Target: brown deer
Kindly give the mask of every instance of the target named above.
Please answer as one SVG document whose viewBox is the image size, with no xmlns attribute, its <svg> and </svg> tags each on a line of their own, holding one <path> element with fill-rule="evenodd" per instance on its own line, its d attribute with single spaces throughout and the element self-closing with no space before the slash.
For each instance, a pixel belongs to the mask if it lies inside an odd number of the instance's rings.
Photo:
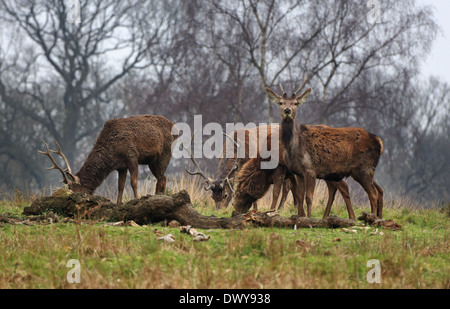
<svg viewBox="0 0 450 309">
<path fill-rule="evenodd" d="M 147 164 L 157 180 L 156 193 L 165 192 L 166 182 L 165 172 L 171 158 L 171 149 L 172 143 L 178 136 L 178 130 L 174 126 L 174 136 L 171 132 L 174 124 L 164 117 L 155 115 L 142 115 L 119 119 L 113 119 L 106 122 L 97 139 L 91 152 L 79 172 L 73 175 L 68 161 L 57 142 L 58 151 L 51 150 L 46 142 L 46 151 L 38 151 L 49 157 L 53 164 L 50 169 L 58 169 L 63 174 L 63 182 L 67 184 L 71 191 L 92 194 L 95 190 L 112 171 L 117 170 L 119 175 L 117 203 L 121 203 L 128 170 L 130 172 L 131 184 L 135 198 L 137 198 L 138 170 L 138 164 Z M 56 153 L 62 157 L 67 167 L 63 169 L 56 162 L 51 153 Z"/>
<path fill-rule="evenodd" d="M 275 171 L 269 169 L 267 170 L 261 169 L 261 158 L 257 157 L 247 161 L 237 173 L 236 178 L 234 201 L 233 205 L 237 213 L 245 213 L 249 209 L 252 202 L 264 196 L 268 189 Z M 303 175 L 295 175 L 288 170 L 285 158 L 285 149 L 279 137 L 279 164 L 276 170 L 283 174 L 283 176 L 291 181 L 287 184 L 291 188 L 294 198 L 294 204 L 298 207 L 299 215 L 304 216 L 303 204 L 305 188 Z M 351 203 L 348 186 L 344 180 L 338 181 L 326 181 L 329 193 L 326 211 L 324 217 L 328 216 L 337 190 L 341 192 L 347 207 L 349 218 L 355 220 L 355 215 Z M 271 134 L 281 134 L 278 126 L 273 126 Z M 267 142 L 271 143 L 271 138 L 267 137 Z M 274 209 L 273 204 L 271 209 Z"/>
<path fill-rule="evenodd" d="M 227 158 L 226 152 L 229 145 L 226 141 L 223 145 L 222 157 L 220 158 L 217 170 L 216 179 L 209 178 L 200 168 L 198 164 L 191 155 L 191 159 L 196 167 L 196 171 L 192 172 L 186 169 L 187 172 L 192 175 L 199 175 L 205 179 L 205 190 L 211 190 L 211 195 L 215 203 L 216 210 L 226 208 L 230 202 L 233 196 L 233 179 L 236 173 L 250 158 L 249 150 L 251 144 L 258 146 L 258 142 L 261 126 L 253 128 L 247 129 L 239 129 L 233 132 L 233 137 L 227 136 L 236 146 L 239 141 L 239 137 L 244 136 L 245 154 L 244 158 L 238 158 L 238 147 L 233 147 L 233 157 Z M 275 208 L 280 194 L 282 194 L 279 207 L 282 207 L 291 188 L 289 179 L 285 179 L 285 171 L 278 168 L 270 179 L 270 184 L 274 184 L 273 193 L 272 204 L 271 208 Z M 253 209 L 257 210 L 257 202 L 253 201 Z"/>
<path fill-rule="evenodd" d="M 334 181 L 339 181 L 350 176 L 360 184 L 368 195 L 371 206 L 371 212 L 382 219 L 383 197 L 383 190 L 374 180 L 374 173 L 380 157 L 383 152 L 383 144 L 380 138 L 361 128 L 333 128 L 326 126 L 312 126 L 296 124 L 295 117 L 298 106 L 305 103 L 312 89 L 301 92 L 307 82 L 307 76 L 304 81 L 300 88 L 289 98 L 285 92 L 281 95 L 276 94 L 272 89 L 266 88 L 267 93 L 271 101 L 279 106 L 282 118 L 281 129 L 281 140 L 286 152 L 286 161 L 288 170 L 293 173 L 304 176 L 308 216 L 310 216 L 316 178 Z"/>
</svg>

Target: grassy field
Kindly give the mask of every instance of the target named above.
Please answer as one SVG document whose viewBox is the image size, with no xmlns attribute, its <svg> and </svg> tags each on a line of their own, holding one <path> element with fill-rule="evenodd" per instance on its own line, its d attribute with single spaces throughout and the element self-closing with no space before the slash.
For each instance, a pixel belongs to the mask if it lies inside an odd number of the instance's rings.
<svg viewBox="0 0 450 309">
<path fill-rule="evenodd" d="M 385 218 L 395 220 L 404 227 L 400 231 L 382 230 L 383 235 L 370 235 L 376 228 L 347 233 L 340 229 L 304 229 L 250 228 L 243 230 L 200 230 L 212 238 L 205 242 L 194 242 L 190 235 L 180 233 L 179 229 L 156 225 L 129 227 L 107 225 L 103 222 L 78 221 L 43 225 L 16 225 L 0 224 L 0 288 L 232 288 L 280 288 L 284 289 L 303 288 L 450 288 L 450 267 L 449 210 L 445 208 L 428 210 L 418 209 L 404 199 L 386 199 Z M 173 191 L 187 189 L 197 210 L 205 215 L 227 216 L 231 215 L 231 208 L 218 212 L 214 211 L 212 200 L 200 188 L 198 181 L 189 181 L 180 175 L 171 187 Z M 19 192 L 12 192 L 0 198 L 0 212 L 20 216 L 23 209 L 36 197 L 23 195 Z M 371 268 L 366 265 L 370 259 L 379 259 L 381 268 L 381 283 L 368 284 L 366 277 Z M 66 264 L 71 258 L 79 260 L 81 268 L 81 283 L 68 283 L 66 277 L 70 269 Z M 326 200 L 325 187 L 319 186 L 312 216 L 322 217 Z M 331 213 L 343 217 L 347 216 L 342 200 L 338 199 Z M 295 214 L 290 197 L 287 207 L 280 212 L 284 216 Z M 176 242 L 166 243 L 156 238 L 169 233 L 173 234 Z M 369 209 L 368 204 L 355 205 L 356 216 Z M 270 196 L 266 196 L 260 203 L 262 210 L 270 204 Z M 143 183 L 141 191 L 151 190 L 151 185 Z"/>
</svg>

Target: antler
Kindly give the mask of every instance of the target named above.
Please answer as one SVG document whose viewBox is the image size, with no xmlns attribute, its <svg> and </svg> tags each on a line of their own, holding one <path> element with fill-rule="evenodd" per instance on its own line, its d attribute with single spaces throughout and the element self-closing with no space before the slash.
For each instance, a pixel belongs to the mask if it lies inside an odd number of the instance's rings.
<svg viewBox="0 0 450 309">
<path fill-rule="evenodd" d="M 55 139 L 56 146 L 57 144 L 58 149 L 57 151 L 50 149 L 47 143 L 43 140 L 43 142 L 45 145 L 47 150 L 46 151 L 42 151 L 38 150 L 38 152 L 45 155 L 49 157 L 53 164 L 53 166 L 49 168 L 46 168 L 49 170 L 54 169 L 58 170 L 62 173 L 63 177 L 63 181 L 66 185 L 67 184 L 69 183 L 66 172 L 67 173 L 72 174 L 72 172 L 70 166 L 66 157 L 63 153 L 60 146 L 56 140 Z M 52 153 L 54 153 L 60 155 L 63 159 L 67 167 L 68 168 L 64 169 L 59 165 L 57 163 L 51 154 Z"/>
<path fill-rule="evenodd" d="M 286 98 L 287 96 L 287 94 L 284 89 L 281 83 L 280 82 L 279 86 L 283 97 Z"/>
<path fill-rule="evenodd" d="M 239 138 L 236 137 L 238 141 L 236 141 L 231 137 L 227 134 L 223 132 L 224 135 L 232 141 L 237 148 L 236 155 L 236 159 L 232 168 L 228 173 L 226 177 L 222 180 L 222 187 L 224 187 L 225 183 L 226 182 L 227 182 L 230 188 L 234 195 L 234 191 L 230 183 L 230 181 L 229 177 L 234 171 L 238 169 L 237 158 L 237 157 L 239 150 L 240 147 Z M 281 87 L 281 84 L 280 85 Z"/>
<path fill-rule="evenodd" d="M 189 153 L 191 160 L 194 164 L 196 168 L 197 169 L 193 172 L 189 171 L 186 166 L 185 168 L 186 172 L 191 175 L 200 175 L 205 181 L 205 188 L 203 188 L 207 191 L 211 189 L 213 181 L 214 180 L 206 176 L 204 172 L 201 169 L 198 163 L 194 158 L 191 151 L 186 148 L 183 142 L 182 144 L 184 149 Z M 196 133 L 194 131 L 194 133 L 192 136 Z"/>
<path fill-rule="evenodd" d="M 279 86 L 282 94 L 286 93 L 284 90 L 284 89 L 281 83 L 280 82 Z"/>
<path fill-rule="evenodd" d="M 308 80 L 308 77 L 306 73 L 305 76 L 305 77 L 303 82 L 299 89 L 295 92 L 295 96 L 298 96 L 303 89 L 305 85 Z"/>
</svg>

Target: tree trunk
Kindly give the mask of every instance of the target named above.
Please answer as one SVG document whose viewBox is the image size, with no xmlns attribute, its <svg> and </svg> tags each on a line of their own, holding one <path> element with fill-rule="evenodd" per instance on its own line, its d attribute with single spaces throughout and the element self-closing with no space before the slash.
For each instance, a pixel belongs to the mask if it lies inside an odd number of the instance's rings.
<svg viewBox="0 0 450 309">
<path fill-rule="evenodd" d="M 189 195 L 184 190 L 171 196 L 165 195 L 154 195 L 132 200 L 124 204 L 117 205 L 102 197 L 76 193 L 65 196 L 54 196 L 40 198 L 33 202 L 31 206 L 25 208 L 23 214 L 27 216 L 40 215 L 51 211 L 62 216 L 74 218 L 87 218 L 95 220 L 126 221 L 132 220 L 141 225 L 160 222 L 176 220 L 182 225 L 190 225 L 197 228 L 208 229 L 237 229 L 254 226 L 258 227 L 303 228 L 325 227 L 332 228 L 348 227 L 357 224 L 355 221 L 336 217 L 330 217 L 323 219 L 308 218 L 296 216 L 282 217 L 276 212 L 272 211 L 264 212 L 253 212 L 233 215 L 232 218 L 200 215 L 192 206 Z"/>
</svg>

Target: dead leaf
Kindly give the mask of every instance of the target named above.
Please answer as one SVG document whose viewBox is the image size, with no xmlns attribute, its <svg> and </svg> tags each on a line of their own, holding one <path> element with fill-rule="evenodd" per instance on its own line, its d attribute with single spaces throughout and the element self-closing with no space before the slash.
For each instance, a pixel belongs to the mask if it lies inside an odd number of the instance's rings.
<svg viewBox="0 0 450 309">
<path fill-rule="evenodd" d="M 356 235 L 357 231 L 358 230 L 350 230 L 346 228 L 342 228 L 342 232 L 343 231 L 346 233 L 355 233 Z"/>
<path fill-rule="evenodd" d="M 180 228 L 180 232 L 183 233 L 189 234 L 189 231 L 192 227 L 189 225 L 185 226 L 181 226 Z"/>
<path fill-rule="evenodd" d="M 157 238 L 157 240 L 162 240 L 166 242 L 167 243 L 171 243 L 175 242 L 175 239 L 173 235 L 171 234 L 167 234 L 167 235 L 160 237 Z"/>
<path fill-rule="evenodd" d="M 196 230 L 197 229 L 192 228 L 189 230 L 189 234 L 195 237 L 196 236 L 200 233 Z"/>
<path fill-rule="evenodd" d="M 297 240 L 296 243 L 296 245 L 306 250 L 309 250 L 309 246 L 306 242 L 301 240 Z"/>
<path fill-rule="evenodd" d="M 180 232 L 188 234 L 194 237 L 194 241 L 205 241 L 210 239 L 210 236 L 208 236 L 204 234 L 199 232 L 194 228 L 193 228 L 189 225 L 187 226 L 181 226 L 180 228 Z"/>
<path fill-rule="evenodd" d="M 381 223 L 380 225 L 385 228 L 388 229 L 395 230 L 393 231 L 399 230 L 403 227 L 402 226 L 398 224 L 393 220 L 391 219 L 392 220 L 387 220 Z"/>
<path fill-rule="evenodd" d="M 370 234 L 371 236 L 378 235 L 382 236 L 385 234 L 383 232 L 379 232 L 377 228 L 375 231 L 376 232 L 371 232 Z"/>
<path fill-rule="evenodd" d="M 129 222 L 128 220 L 125 224 L 125 226 L 131 226 L 136 227 L 141 225 L 138 225 L 135 221 L 131 220 Z"/>
<path fill-rule="evenodd" d="M 162 236 L 163 234 L 163 232 L 158 230 L 159 229 L 154 229 L 153 232 L 158 236 Z"/>
<path fill-rule="evenodd" d="M 266 214 L 268 217 L 274 217 L 278 215 L 278 211 L 274 210 L 270 210 L 272 211 L 267 211 Z"/>
<path fill-rule="evenodd" d="M 199 233 L 194 239 L 194 241 L 208 241 L 210 238 L 210 236 L 207 236 L 201 233 Z"/>
</svg>

